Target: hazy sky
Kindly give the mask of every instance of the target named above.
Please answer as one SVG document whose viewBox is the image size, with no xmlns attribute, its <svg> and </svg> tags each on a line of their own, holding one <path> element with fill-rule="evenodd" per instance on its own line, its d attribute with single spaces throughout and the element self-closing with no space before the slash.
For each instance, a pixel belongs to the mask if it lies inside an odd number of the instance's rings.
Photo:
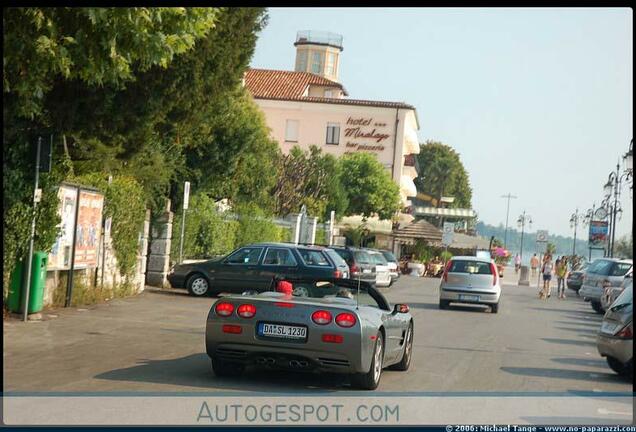
<svg viewBox="0 0 636 432">
<path fill-rule="evenodd" d="M 458 151 L 468 171 L 473 189 L 473 206 L 483 221 L 495 225 L 506 221 L 506 201 L 500 197 L 508 191 L 519 197 L 510 206 L 511 225 L 525 208 L 534 220 L 532 230 L 546 229 L 555 234 L 570 235 L 569 218 L 576 208 L 585 209 L 602 200 L 602 188 L 617 161 L 627 150 L 633 134 L 633 19 L 631 9 L 559 9 L 365 8 L 270 8 L 268 25 L 259 37 L 252 67 L 293 70 L 295 51 L 293 44 L 297 30 L 323 30 L 342 34 L 344 50 L 341 56 L 340 78 L 352 98 L 404 101 L 416 106 L 420 123 L 419 140 L 435 139 L 450 145 Z M 624 212 L 617 234 L 630 233 L 632 221 L 632 202 L 625 187 L 622 202 Z"/>
</svg>

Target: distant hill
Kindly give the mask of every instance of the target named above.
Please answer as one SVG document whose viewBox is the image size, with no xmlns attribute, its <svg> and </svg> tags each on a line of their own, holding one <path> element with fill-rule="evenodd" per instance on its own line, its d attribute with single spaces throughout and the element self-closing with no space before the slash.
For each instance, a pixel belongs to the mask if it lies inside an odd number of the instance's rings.
<svg viewBox="0 0 636 432">
<path fill-rule="evenodd" d="M 503 224 L 496 226 L 486 224 L 480 221 L 476 225 L 476 231 L 478 235 L 488 238 L 494 236 L 503 242 L 504 238 L 505 228 Z M 549 241 L 556 245 L 556 255 L 572 255 L 573 237 L 566 237 L 558 235 L 549 235 Z M 536 231 L 530 232 L 524 232 L 524 242 L 523 246 L 524 250 L 524 261 L 534 253 L 544 252 L 545 245 L 538 247 L 536 240 Z M 521 231 L 510 227 L 508 229 L 506 246 L 513 256 L 520 251 L 521 241 Z M 589 252 L 587 238 L 587 229 L 582 228 L 577 231 L 576 254 L 588 257 Z M 602 256 L 602 251 L 594 250 L 592 257 Z"/>
</svg>

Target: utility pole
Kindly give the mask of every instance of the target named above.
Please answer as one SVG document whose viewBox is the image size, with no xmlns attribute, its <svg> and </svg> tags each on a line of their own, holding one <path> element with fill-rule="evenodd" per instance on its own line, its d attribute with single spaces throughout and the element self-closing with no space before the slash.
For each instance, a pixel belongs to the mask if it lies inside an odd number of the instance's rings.
<svg viewBox="0 0 636 432">
<path fill-rule="evenodd" d="M 507 204 L 506 221 L 504 239 L 504 248 L 508 247 L 507 246 L 507 233 L 508 229 L 509 211 L 510 199 L 516 199 L 517 197 L 509 193 L 506 195 L 502 195 L 501 198 L 506 198 L 507 200 Z"/>
<path fill-rule="evenodd" d="M 576 256 L 576 245 L 577 229 L 580 218 L 584 215 L 579 215 L 578 211 L 578 207 L 573 215 L 571 215 L 570 222 L 571 228 L 575 229 L 574 230 L 574 234 L 573 249 L 572 256 Z"/>
</svg>

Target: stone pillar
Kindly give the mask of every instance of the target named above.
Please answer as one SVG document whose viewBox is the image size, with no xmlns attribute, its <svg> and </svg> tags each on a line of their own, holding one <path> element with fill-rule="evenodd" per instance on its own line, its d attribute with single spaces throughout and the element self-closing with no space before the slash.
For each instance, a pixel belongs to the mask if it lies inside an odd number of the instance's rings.
<svg viewBox="0 0 636 432">
<path fill-rule="evenodd" d="M 519 285 L 524 286 L 528 286 L 530 285 L 529 278 L 528 266 L 521 266 L 520 271 L 520 278 L 518 284 Z"/>
<path fill-rule="evenodd" d="M 140 234 L 140 242 L 138 254 L 137 272 L 138 291 L 140 292 L 144 290 L 146 279 L 147 262 L 148 258 L 147 258 L 149 242 L 151 213 L 149 209 L 147 209 L 142 231 Z"/>
<path fill-rule="evenodd" d="M 157 219 L 151 228 L 150 252 L 148 256 L 146 276 L 146 284 L 157 287 L 169 287 L 169 283 L 167 280 L 167 276 L 170 266 L 170 250 L 171 246 L 173 214 L 170 210 L 170 200 L 167 200 L 167 205 L 163 213 Z"/>
</svg>

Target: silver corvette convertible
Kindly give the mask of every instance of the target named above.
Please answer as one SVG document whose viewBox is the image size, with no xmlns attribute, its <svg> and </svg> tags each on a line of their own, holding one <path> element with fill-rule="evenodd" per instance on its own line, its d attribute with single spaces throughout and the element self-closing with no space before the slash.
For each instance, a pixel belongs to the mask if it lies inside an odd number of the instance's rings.
<svg viewBox="0 0 636 432">
<path fill-rule="evenodd" d="M 259 293 L 252 292 L 222 297 L 211 306 L 206 325 L 206 351 L 212 362 L 212 368 L 217 376 L 240 374 L 249 365 L 310 371 L 314 370 L 350 374 L 353 387 L 374 390 L 379 384 L 382 369 L 390 366 L 396 370 L 407 371 L 411 361 L 413 338 L 413 319 L 406 304 L 397 304 L 392 308 L 384 296 L 368 283 L 345 279 L 299 279 L 289 281 L 292 287 L 285 292 L 268 291 Z"/>
</svg>

